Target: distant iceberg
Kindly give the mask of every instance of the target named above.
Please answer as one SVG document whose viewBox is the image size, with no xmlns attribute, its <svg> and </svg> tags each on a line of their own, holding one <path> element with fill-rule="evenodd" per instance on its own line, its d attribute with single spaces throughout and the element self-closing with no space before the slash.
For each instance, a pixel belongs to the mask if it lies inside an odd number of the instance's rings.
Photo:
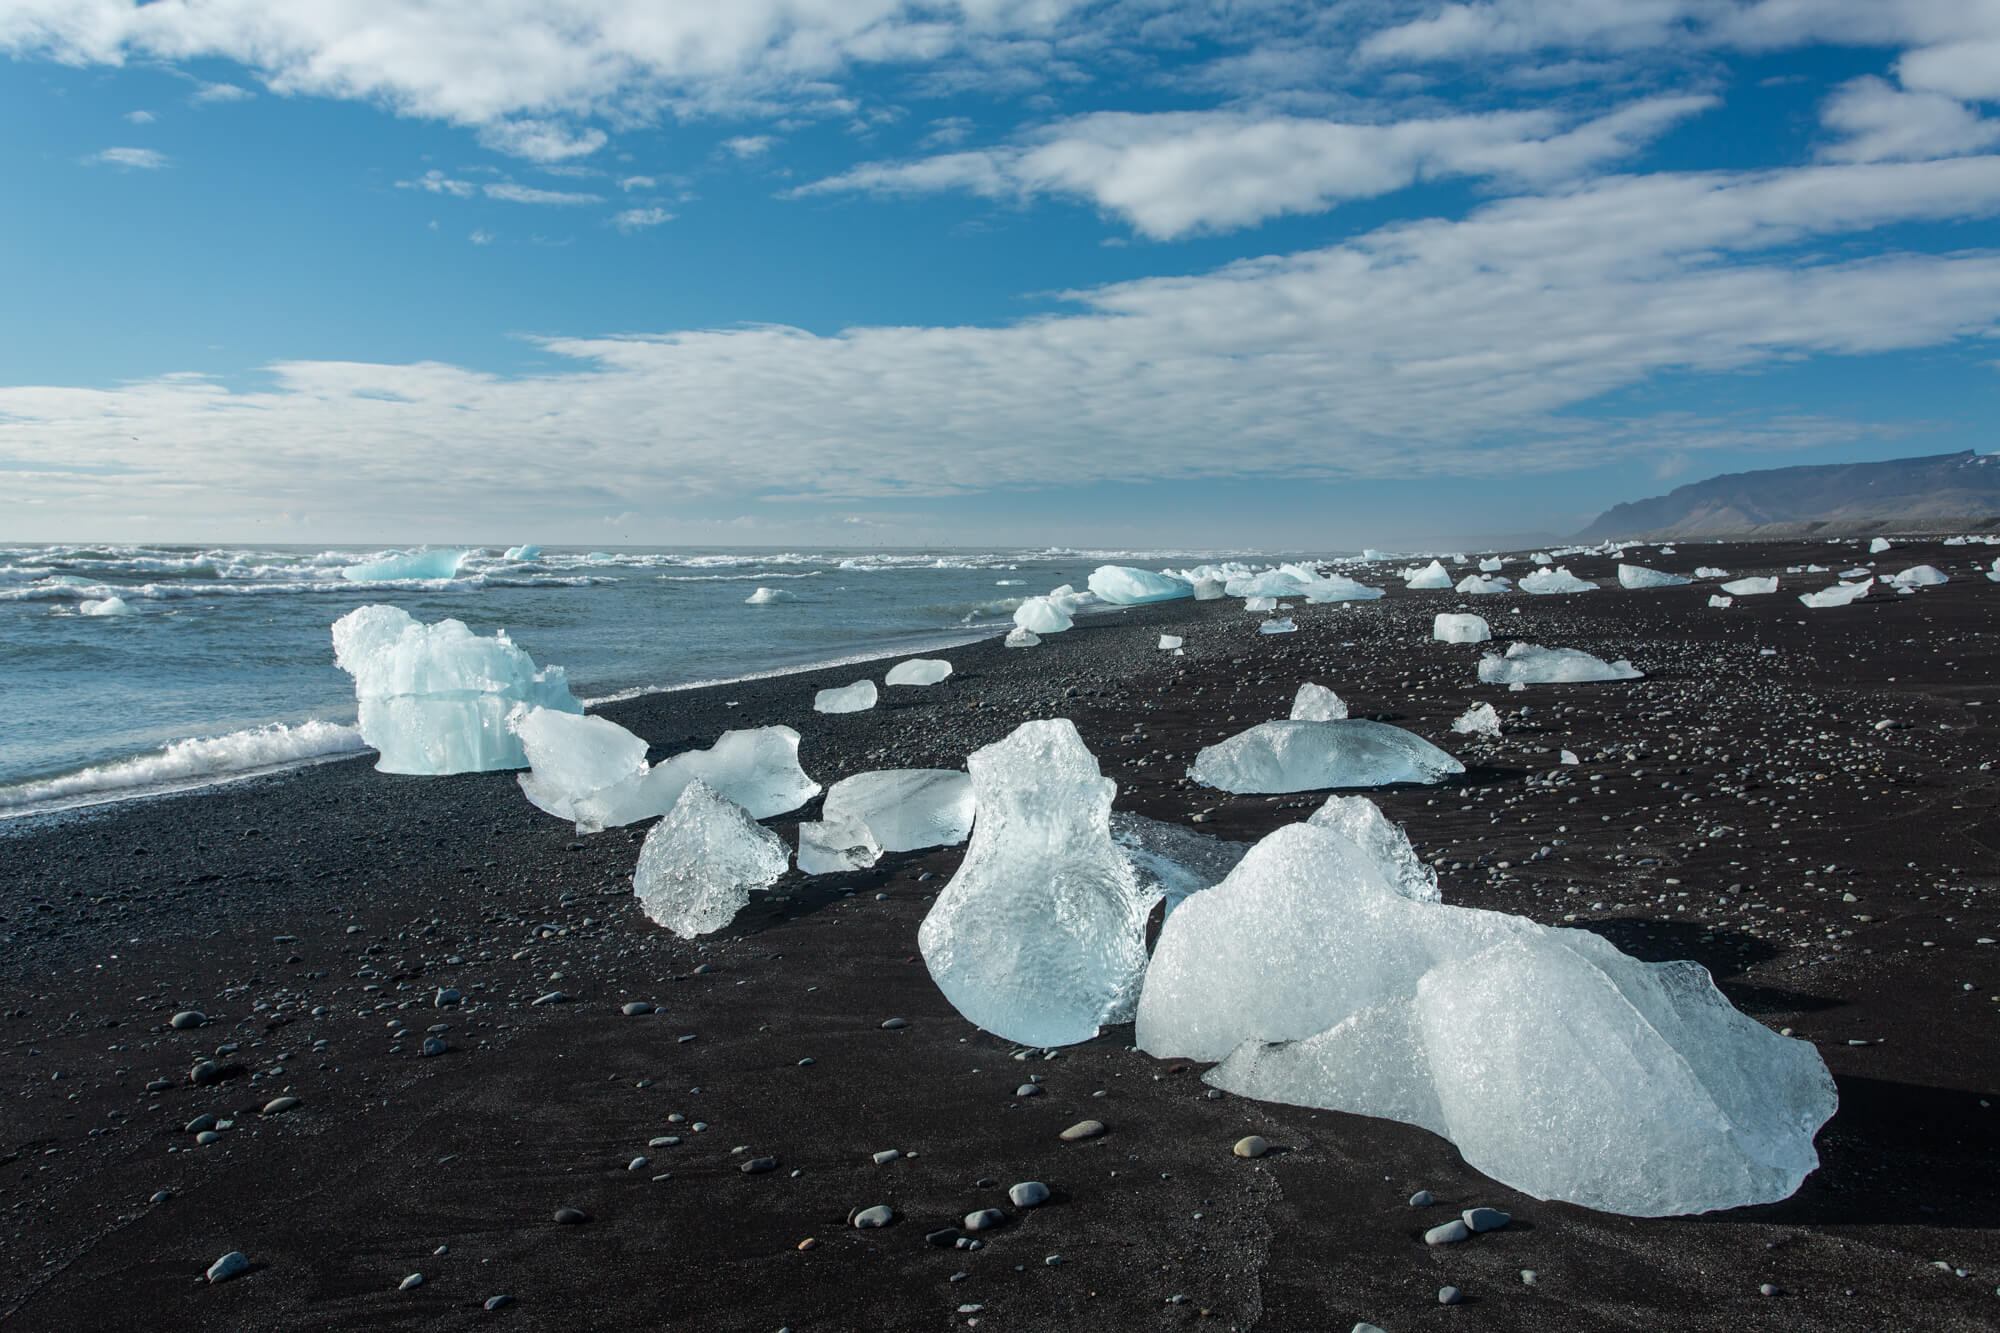
<svg viewBox="0 0 2000 1333">
<path fill-rule="evenodd" d="M 357 582 L 448 579 L 456 577 L 460 566 L 471 552 L 464 548 L 445 548 L 433 550 L 396 554 L 373 561 L 346 566 L 342 572 L 347 580 Z"/>
<path fill-rule="evenodd" d="M 1126 605 L 1190 598 L 1194 595 L 1193 583 L 1172 576 L 1128 567 L 1105 565 L 1092 572 L 1088 580 L 1089 590 L 1107 603 Z"/>
</svg>

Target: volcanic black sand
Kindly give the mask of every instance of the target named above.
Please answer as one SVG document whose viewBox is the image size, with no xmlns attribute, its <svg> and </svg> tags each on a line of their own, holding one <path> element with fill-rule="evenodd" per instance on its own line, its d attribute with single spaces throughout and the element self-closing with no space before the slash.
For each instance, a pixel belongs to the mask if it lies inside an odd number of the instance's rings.
<svg viewBox="0 0 2000 1333">
<path fill-rule="evenodd" d="M 583 837 L 525 802 L 510 775 L 387 777 L 360 760 L 1 829 L 0 1326 L 12 1329 L 1122 1329 L 1415 1330 L 2000 1328 L 2000 879 L 1998 586 L 1972 571 L 1993 548 L 1902 544 L 1879 567 L 1944 566 L 1949 585 L 1822 611 L 1795 600 L 1831 576 L 1783 576 L 1783 592 L 1710 610 L 1711 585 L 1547 598 L 1393 591 L 1381 602 L 1292 608 L 1297 634 L 1265 637 L 1240 602 L 1175 603 L 1094 616 L 1031 651 L 962 647 L 946 684 L 889 690 L 874 712 L 820 717 L 810 692 L 865 674 L 856 667 L 635 699 L 603 709 L 667 755 L 739 726 L 795 725 L 806 770 L 824 784 L 868 768 L 953 765 L 1030 717 L 1070 716 L 1120 788 L 1117 806 L 1244 841 L 1306 816 L 1322 797 L 1230 797 L 1185 780 L 1196 749 L 1286 711 L 1307 678 L 1461 756 L 1463 780 L 1374 794 L 1439 871 L 1446 900 L 1599 931 L 1641 958 L 1697 958 L 1745 1013 L 1815 1042 L 1838 1080 L 1842 1108 L 1817 1138 L 1823 1166 L 1787 1202 L 1698 1217 L 1643 1221 L 1532 1199 L 1470 1170 L 1446 1141 L 1401 1124 L 1210 1095 L 1196 1066 L 1134 1052 L 1128 1026 L 1046 1058 L 973 1029 L 942 999 L 916 952 L 917 926 L 963 849 L 891 855 L 868 873 L 782 881 L 719 936 L 683 943 L 636 911 L 629 882 L 643 827 Z M 1633 659 L 1645 680 L 1506 691 L 1475 684 L 1480 647 L 1432 642 L 1431 615 L 1469 603 L 1505 637 Z M 1648 566 L 1748 574 L 1855 563 L 1856 543 L 1682 547 Z M 1513 1214 L 1511 1227 L 1434 1250 L 1422 1231 L 1481 1203 Z M 929 1245 L 925 1236 L 987 1206 L 1009 1215 L 978 1251 Z M 1505 739 L 1470 743 L 1448 724 L 1480 699 L 1502 709 Z M 1043 1208 L 1013 1208 L 1006 1187 L 1036 1179 L 1055 1192 Z M 250 1271 L 212 1286 L 202 1272 L 232 1249 Z M 889 1228 L 853 1230 L 851 1209 L 891 1206 Z M 185 1127 L 207 1113 L 229 1123 L 205 1146 Z M 1091 1142 L 1057 1137 L 1085 1117 L 1109 1127 Z M 1275 1147 L 1257 1161 L 1230 1152 L 1249 1133 Z M 1581 559 L 1571 569 L 1609 583 L 1612 561 Z M 1186 636 L 1184 658 L 1154 648 L 1159 631 Z M 817 804 L 769 823 L 787 837 Z"/>
</svg>

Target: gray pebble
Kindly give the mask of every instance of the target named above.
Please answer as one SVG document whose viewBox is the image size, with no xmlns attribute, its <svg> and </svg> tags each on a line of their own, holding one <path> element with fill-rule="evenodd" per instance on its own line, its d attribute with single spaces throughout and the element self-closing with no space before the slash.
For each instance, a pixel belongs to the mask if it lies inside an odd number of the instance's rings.
<svg viewBox="0 0 2000 1333">
<path fill-rule="evenodd" d="M 174 1196 L 171 1190 L 162 1189 L 151 1195 L 148 1203 L 156 1205 L 161 1204 L 171 1199 Z"/>
<path fill-rule="evenodd" d="M 805 1057 L 800 1059 L 797 1063 L 798 1067 L 806 1067 L 813 1066 L 816 1062 L 813 1057 Z"/>
<path fill-rule="evenodd" d="M 680 1136 L 657 1136 L 648 1141 L 648 1148 L 656 1148 L 678 1146 L 681 1141 Z"/>
<path fill-rule="evenodd" d="M 424 1279 L 422 1273 L 410 1273 L 399 1283 L 398 1290 L 406 1291 L 421 1285 Z"/>
<path fill-rule="evenodd" d="M 1016 1088 L 1014 1095 L 1021 1098 L 1031 1097 L 1041 1095 L 1043 1090 L 1035 1084 L 1023 1084 Z"/>
<path fill-rule="evenodd" d="M 779 1164 L 778 1159 L 774 1155 L 749 1159 L 739 1166 L 739 1171 L 745 1174 L 762 1174 L 775 1170 Z"/>
<path fill-rule="evenodd" d="M 1268 1142 L 1260 1136 L 1251 1135 L 1238 1140 L 1233 1147 L 1233 1152 L 1236 1157 L 1250 1159 L 1260 1158 L 1270 1151 Z"/>
<path fill-rule="evenodd" d="M 960 1238 L 962 1233 L 955 1227 L 948 1227 L 926 1233 L 925 1238 L 926 1243 L 935 1247 L 944 1248 L 952 1248 Z"/>
<path fill-rule="evenodd" d="M 206 1271 L 206 1280 L 212 1284 L 227 1281 L 241 1274 L 249 1269 L 250 1263 L 246 1255 L 239 1251 L 232 1251 L 217 1259 Z"/>
<path fill-rule="evenodd" d="M 963 1229 L 968 1232 L 978 1232 L 999 1227 L 1006 1221 L 1006 1215 L 998 1209 L 989 1208 L 975 1211 L 966 1215 L 963 1222 Z"/>
<path fill-rule="evenodd" d="M 1060 1137 L 1063 1141 L 1072 1142 L 1094 1139 L 1106 1133 L 1108 1128 L 1102 1123 L 1095 1120 L 1085 1120 L 1071 1126 L 1061 1132 Z"/>
<path fill-rule="evenodd" d="M 463 997 L 461 992 L 455 988 L 439 988 L 435 994 L 433 1003 L 435 1008 L 445 1008 L 457 1006 L 462 1002 Z"/>
<path fill-rule="evenodd" d="M 1383 1329 L 1376 1325 L 1364 1321 L 1356 1323 L 1349 1333 L 1387 1333 Z"/>
<path fill-rule="evenodd" d="M 1780 1294 L 1780 1288 L 1774 1284 L 1768 1282 L 1760 1285 L 1759 1290 L 1760 1294 L 1767 1297 L 1774 1297 Z"/>
<path fill-rule="evenodd" d="M 1454 1286 L 1447 1285 L 1439 1289 L 1437 1296 L 1438 1303 L 1444 1305 L 1454 1305 L 1460 1303 L 1463 1299 L 1463 1293 Z"/>
<path fill-rule="evenodd" d="M 1051 1193 L 1047 1185 L 1038 1181 L 1028 1181 L 1015 1184 L 1008 1191 L 1011 1202 L 1018 1207 L 1029 1208 L 1037 1206 L 1048 1201 Z"/>
<path fill-rule="evenodd" d="M 589 1220 L 588 1215 L 581 1210 L 573 1207 L 560 1207 L 553 1213 L 553 1219 L 556 1223 L 564 1225 L 579 1225 L 585 1223 Z"/>
<path fill-rule="evenodd" d="M 546 993 L 538 997 L 532 1002 L 531 1007 L 565 1003 L 570 998 L 563 992 L 558 990 Z"/>
<path fill-rule="evenodd" d="M 907 1027 L 907 1021 L 901 1018 L 891 1018 L 882 1022 L 879 1026 L 883 1029 L 893 1030 Z"/>
<path fill-rule="evenodd" d="M 437 1036 L 427 1036 L 424 1041 L 421 1048 L 421 1055 L 425 1057 L 432 1057 L 444 1054 L 449 1050 L 449 1045 L 443 1037 Z"/>
<path fill-rule="evenodd" d="M 626 1168 L 630 1172 L 636 1172 L 644 1170 L 650 1163 L 646 1156 L 639 1155 L 629 1161 Z"/>
<path fill-rule="evenodd" d="M 1056 1254 L 1050 1254 L 1044 1260 L 1045 1266 L 1054 1267 L 1062 1266 L 1063 1260 L 1062 1255 Z"/>
<path fill-rule="evenodd" d="M 850 1222 L 855 1229 L 870 1229 L 886 1227 L 894 1220 L 894 1212 L 888 1205 L 876 1205 L 855 1211 Z"/>
<path fill-rule="evenodd" d="M 214 1128 L 217 1122 L 217 1117 L 211 1113 L 203 1113 L 187 1123 L 184 1128 L 187 1133 L 197 1133 Z"/>
<path fill-rule="evenodd" d="M 513 1299 L 510 1295 L 502 1294 L 497 1294 L 484 1301 L 484 1309 L 491 1311 L 500 1309 L 512 1303 Z"/>
<path fill-rule="evenodd" d="M 269 1101 L 260 1110 L 260 1115 L 269 1116 L 282 1114 L 295 1108 L 300 1104 L 300 1099 L 295 1096 L 280 1096 Z"/>
<path fill-rule="evenodd" d="M 1487 1207 L 1476 1207 L 1464 1211 L 1460 1216 L 1473 1233 L 1477 1233 L 1499 1229 L 1508 1225 L 1511 1220 L 1511 1216 L 1503 1211 Z"/>
<path fill-rule="evenodd" d="M 220 1067 L 215 1061 L 203 1060 L 192 1066 L 188 1076 L 189 1082 L 197 1086 L 208 1086 L 220 1081 L 222 1076 Z"/>
<path fill-rule="evenodd" d="M 1428 1229 L 1424 1235 L 1425 1244 L 1432 1246 L 1462 1242 L 1469 1238 L 1471 1232 L 1463 1220 L 1456 1220 Z"/>
<path fill-rule="evenodd" d="M 621 1013 L 626 1016 L 641 1016 L 650 1014 L 654 1012 L 654 1007 L 651 1003 L 643 1001 L 631 1001 L 621 1005 Z"/>
<path fill-rule="evenodd" d="M 899 1159 L 903 1155 L 896 1149 L 886 1149 L 874 1153 L 871 1158 L 875 1164 L 882 1165 Z"/>
<path fill-rule="evenodd" d="M 201 1146 L 207 1146 L 220 1140 L 221 1134 L 214 1129 L 200 1131 L 196 1136 L 196 1143 Z"/>
<path fill-rule="evenodd" d="M 208 1018 L 201 1010 L 187 1010 L 175 1013 L 170 1020 L 170 1027 L 177 1030 L 187 1030 L 201 1027 L 207 1024 Z"/>
<path fill-rule="evenodd" d="M 1431 1192 L 1427 1189 L 1418 1191 L 1409 1198 L 1409 1207 L 1431 1207 L 1435 1201 Z"/>
</svg>

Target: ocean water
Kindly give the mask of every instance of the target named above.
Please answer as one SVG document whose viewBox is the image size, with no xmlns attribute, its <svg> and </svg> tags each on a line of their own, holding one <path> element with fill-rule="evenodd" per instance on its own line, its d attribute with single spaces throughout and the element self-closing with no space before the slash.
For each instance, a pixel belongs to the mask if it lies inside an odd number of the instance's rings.
<svg viewBox="0 0 2000 1333">
<path fill-rule="evenodd" d="M 541 665 L 562 664 L 578 698 L 589 701 L 892 653 L 932 651 L 1005 631 L 1018 600 L 1069 583 L 1082 590 L 1090 571 L 1103 562 L 1158 568 L 1245 557 L 1241 552 L 1006 550 L 783 551 L 736 548 L 546 548 L 534 559 L 508 559 L 501 548 L 474 549 L 452 578 L 356 583 L 343 569 L 398 553 L 361 548 L 0 545 L 0 818 L 203 783 L 359 751 L 351 680 L 333 664 L 329 627 L 342 613 L 371 602 L 395 603 L 423 622 L 455 617 L 483 635 L 502 628 Z M 122 598 L 129 615 L 84 615 L 88 602 Z M 773 602 L 747 604 L 759 588 L 773 589 Z"/>
</svg>

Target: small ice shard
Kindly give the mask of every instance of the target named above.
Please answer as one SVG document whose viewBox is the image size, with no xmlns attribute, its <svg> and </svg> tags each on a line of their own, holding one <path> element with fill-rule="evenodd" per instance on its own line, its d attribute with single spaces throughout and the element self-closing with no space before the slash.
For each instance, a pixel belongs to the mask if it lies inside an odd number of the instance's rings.
<svg viewBox="0 0 2000 1333">
<path fill-rule="evenodd" d="M 927 686 L 939 683 L 951 675 L 953 670 L 952 664 L 947 660 L 914 658 L 903 661 L 891 668 L 885 676 L 884 683 L 890 686 Z"/>
<path fill-rule="evenodd" d="M 1435 872 L 1417 856 L 1403 828 L 1391 822 L 1374 802 L 1365 797 L 1332 795 L 1305 821 L 1311 826 L 1329 829 L 1361 849 L 1398 894 L 1414 901 L 1435 903 L 1442 900 Z"/>
<path fill-rule="evenodd" d="M 1989 580 L 2000 582 L 2000 556 L 1993 561 L 1991 568 L 1986 572 L 1986 576 Z"/>
<path fill-rule="evenodd" d="M 1168 916 L 1188 897 L 1223 880 L 1249 850 L 1250 844 L 1217 839 L 1181 826 L 1127 812 L 1113 812 L 1110 818 L 1110 833 L 1139 878 L 1142 896 L 1162 896 Z"/>
<path fill-rule="evenodd" d="M 1708 604 L 1711 608 L 1726 609 L 1733 606 L 1733 596 L 1711 594 L 1708 600 Z"/>
<path fill-rule="evenodd" d="M 1629 590 L 1634 590 L 1686 585 L 1691 582 L 1689 578 L 1639 566 L 1620 563 L 1616 572 L 1621 586 Z"/>
<path fill-rule="evenodd" d="M 539 545 L 529 544 L 525 544 L 507 548 L 503 555 L 503 559 L 518 561 L 530 561 L 539 559 L 542 553 L 542 549 Z"/>
<path fill-rule="evenodd" d="M 607 718 L 518 705 L 507 717 L 506 725 L 520 740 L 531 769 L 516 779 L 530 802 L 551 815 L 577 821 L 576 802 L 623 783 L 635 783 L 648 772 L 646 741 Z"/>
<path fill-rule="evenodd" d="M 1304 682 L 1296 692 L 1289 716 L 1292 720 L 1313 721 L 1329 721 L 1342 720 L 1348 717 L 1348 706 L 1333 690 L 1311 682 Z"/>
<path fill-rule="evenodd" d="M 1104 777 L 1069 719 L 1025 722 L 1006 738 L 967 757 L 979 816 L 960 868 L 938 897 L 919 929 L 919 947 L 937 984 L 958 1012 L 982 1028 L 1023 1045 L 1054 1047 L 1090 1039 L 1105 1024 L 1129 1019 L 1146 963 L 1144 928 L 1154 897 L 1146 893 L 1109 832 L 1109 814 L 1117 784 Z"/>
<path fill-rule="evenodd" d="M 1237 793 L 1271 794 L 1349 787 L 1373 787 L 1405 782 L 1428 783 L 1465 770 L 1457 760 L 1421 738 L 1384 723 L 1345 718 L 1337 721 L 1276 721 L 1259 724 L 1200 751 L 1188 775 L 1200 784 Z"/>
<path fill-rule="evenodd" d="M 1878 537 L 1872 540 L 1868 549 L 1871 554 L 1879 554 L 1890 550 L 1892 544 L 1885 538 Z"/>
<path fill-rule="evenodd" d="M 505 725 L 509 713 L 519 704 L 581 714 L 559 665 L 541 669 L 502 632 L 491 638 L 478 637 L 455 618 L 425 626 L 394 605 L 367 605 L 345 614 L 331 626 L 336 664 L 355 679 L 359 729 L 365 742 L 380 751 L 377 771 L 410 774 L 444 774 L 527 767 L 521 741 Z"/>
<path fill-rule="evenodd" d="M 1902 587 L 1934 586 L 1949 582 L 1949 576 L 1934 566 L 1928 565 L 1920 565 L 1903 570 L 1891 577 L 1889 581 Z"/>
<path fill-rule="evenodd" d="M 1309 604 L 1323 604 L 1380 599 L 1386 595 L 1384 589 L 1370 586 L 1340 575 L 1328 575 L 1303 584 L 1300 590 Z"/>
<path fill-rule="evenodd" d="M 878 698 L 878 691 L 873 679 L 863 679 L 846 686 L 820 690 L 816 693 L 813 706 L 815 711 L 822 713 L 846 713 L 864 711 L 874 708 Z"/>
<path fill-rule="evenodd" d="M 1434 622 L 1434 639 L 1441 642 L 1464 643 L 1488 641 L 1493 637 L 1488 622 L 1479 615 L 1467 613 L 1437 613 Z"/>
<path fill-rule="evenodd" d="M 1007 648 L 1028 648 L 1036 646 L 1042 641 L 1034 632 L 1018 625 L 1005 636 L 1003 646 Z"/>
<path fill-rule="evenodd" d="M 1014 612 L 1013 618 L 1017 627 L 1037 635 L 1044 635 L 1066 631 L 1074 625 L 1070 614 L 1058 600 L 1049 596 L 1027 598 Z"/>
<path fill-rule="evenodd" d="M 1500 557 L 1481 558 L 1478 564 L 1479 571 L 1490 573 L 1496 572 L 1503 568 L 1506 562 Z"/>
<path fill-rule="evenodd" d="M 1277 601 L 1274 597 L 1264 596 L 1250 596 L 1245 599 L 1244 609 L 1249 612 L 1267 612 L 1277 609 Z"/>
<path fill-rule="evenodd" d="M 1774 594 L 1778 591 L 1779 581 L 1775 575 L 1770 577 L 1746 577 L 1722 584 L 1721 591 L 1731 596 L 1750 596 Z"/>
<path fill-rule="evenodd" d="M 753 820 L 747 811 L 697 779 L 689 783 L 670 813 L 647 833 L 632 880 L 639 905 L 650 919 L 687 939 L 726 927 L 749 901 L 751 890 L 768 887 L 786 871 L 789 859 L 785 842 Z"/>
<path fill-rule="evenodd" d="M 1263 621 L 1259 627 L 1259 632 L 1265 634 L 1278 634 L 1296 632 L 1297 625 L 1289 618 L 1275 618 Z"/>
<path fill-rule="evenodd" d="M 1868 595 L 1873 584 L 1866 582 L 1839 583 L 1812 593 L 1800 594 L 1799 600 L 1805 607 L 1817 609 L 1845 606 Z"/>
<path fill-rule="evenodd" d="M 1728 571 L 1717 567 L 1700 566 L 1696 569 L 1694 575 L 1695 579 L 1723 579 L 1729 576 Z"/>
<path fill-rule="evenodd" d="M 1434 559 L 1423 568 L 1413 568 L 1404 572 L 1406 587 L 1415 590 L 1444 590 L 1452 588 L 1453 582 L 1450 573 L 1442 563 Z"/>
<path fill-rule="evenodd" d="M 1510 592 L 1509 580 L 1498 576 L 1469 575 L 1456 585 L 1455 591 L 1467 595 L 1490 595 Z"/>
<path fill-rule="evenodd" d="M 1572 575 L 1565 566 L 1539 569 L 1522 577 L 1519 584 L 1520 591 L 1532 594 L 1543 595 L 1576 593 L 1596 590 L 1598 586 L 1594 582 Z"/>
<path fill-rule="evenodd" d="M 1509 647 L 1505 657 L 1488 653 L 1478 666 L 1478 678 L 1481 683 L 1531 685 L 1637 679 L 1643 675 L 1626 659 L 1610 663 L 1580 650 L 1563 648 L 1551 649 L 1518 641 Z"/>
<path fill-rule="evenodd" d="M 114 595 L 101 599 L 82 599 L 77 606 L 77 614 L 88 617 L 109 617 L 126 616 L 134 614 L 128 604 L 119 596 Z"/>
<path fill-rule="evenodd" d="M 975 807 L 972 780 L 964 771 L 935 769 L 896 769 L 859 773 L 837 782 L 828 791 L 823 806 L 823 819 L 829 822 L 850 820 L 864 826 L 882 850 L 898 852 L 965 842 L 974 825 Z"/>
<path fill-rule="evenodd" d="M 1194 589 L 1190 583 L 1166 574 L 1112 565 L 1103 565 L 1090 575 L 1087 584 L 1090 591 L 1106 602 L 1121 605 L 1139 604 L 1192 597 Z"/>
<path fill-rule="evenodd" d="M 1567 749 L 1559 750 L 1559 763 L 1566 766 L 1577 765 L 1580 761 L 1575 753 Z"/>
<path fill-rule="evenodd" d="M 884 850 L 873 838 L 867 825 L 851 817 L 818 821 L 802 821 L 798 827 L 797 867 L 803 873 L 809 875 L 843 873 L 873 866 Z"/>
<path fill-rule="evenodd" d="M 456 577 L 460 566 L 471 551 L 461 548 L 448 548 L 408 553 L 398 553 L 373 561 L 347 566 L 342 571 L 346 580 L 358 582 L 449 579 Z"/>
<path fill-rule="evenodd" d="M 726 731 L 710 749 L 686 751 L 664 760 L 639 777 L 571 799 L 580 833 L 624 825 L 671 811 L 686 787 L 697 778 L 718 794 L 742 806 L 757 820 L 796 809 L 822 789 L 804 773 L 798 762 L 799 732 L 785 725 Z"/>
<path fill-rule="evenodd" d="M 795 600 L 794 594 L 786 590 L 759 586 L 745 601 L 745 605 L 771 605 Z"/>
<path fill-rule="evenodd" d="M 1193 595 L 1196 600 L 1218 600 L 1225 596 L 1226 581 L 1215 578 L 1199 578 L 1193 582 Z"/>
<path fill-rule="evenodd" d="M 1501 735 L 1501 723 L 1497 712 L 1490 702 L 1482 702 L 1474 705 L 1452 723 L 1453 731 L 1461 734 L 1472 735 L 1482 735 L 1496 738 Z"/>
<path fill-rule="evenodd" d="M 1169 651 L 1183 647 L 1184 639 L 1180 636 L 1161 634 L 1158 640 L 1158 648 L 1163 651 Z"/>
<path fill-rule="evenodd" d="M 1530 559 L 1532 563 L 1538 566 L 1547 566 L 1553 564 L 1553 558 L 1548 552 L 1537 552 L 1531 554 Z"/>
</svg>

